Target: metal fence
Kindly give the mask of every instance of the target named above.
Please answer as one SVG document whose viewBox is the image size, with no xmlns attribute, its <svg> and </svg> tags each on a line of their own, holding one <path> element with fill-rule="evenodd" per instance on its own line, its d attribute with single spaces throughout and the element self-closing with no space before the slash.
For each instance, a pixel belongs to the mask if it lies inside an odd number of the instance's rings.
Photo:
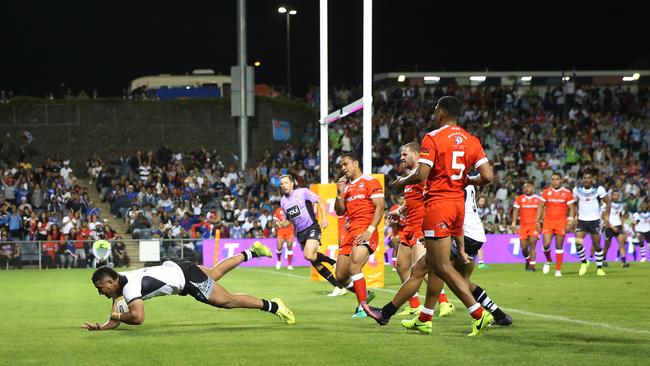
<svg viewBox="0 0 650 366">
<path fill-rule="evenodd" d="M 39 269 L 50 268 L 86 268 L 105 262 L 111 265 L 121 265 L 125 261 L 116 250 L 124 243 L 124 255 L 127 255 L 127 247 L 134 242 L 139 249 L 140 243 L 145 241 L 149 244 L 157 241 L 160 251 L 160 261 L 171 259 L 181 259 L 193 261 L 201 260 L 203 238 L 193 239 L 186 238 L 182 239 L 157 239 L 129 239 L 105 240 L 111 244 L 110 248 L 104 248 L 100 254 L 93 245 L 98 240 L 50 241 L 18 241 L 0 242 L 0 248 L 9 243 L 20 247 L 20 256 L 16 262 L 6 261 L 5 268 L 16 265 L 38 265 Z M 142 263 L 138 252 L 138 258 L 129 258 L 129 262 Z M 84 248 L 74 248 L 77 243 L 82 243 Z M 98 254 L 106 255 L 99 258 Z M 60 249 L 61 244 L 66 249 Z"/>
</svg>

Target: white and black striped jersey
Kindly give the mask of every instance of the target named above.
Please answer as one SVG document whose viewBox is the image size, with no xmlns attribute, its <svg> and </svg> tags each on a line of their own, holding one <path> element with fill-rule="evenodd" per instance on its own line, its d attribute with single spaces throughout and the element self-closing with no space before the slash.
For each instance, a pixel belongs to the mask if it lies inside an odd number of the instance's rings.
<svg viewBox="0 0 650 366">
<path fill-rule="evenodd" d="M 139 298 L 146 300 L 156 296 L 160 296 L 177 294 L 183 290 L 186 282 L 185 277 L 181 268 L 178 264 L 170 261 L 165 261 L 162 265 L 149 267 L 120 273 L 121 276 L 125 277 L 127 281 L 122 290 L 123 295 L 127 303 Z"/>
<path fill-rule="evenodd" d="M 465 187 L 465 215 L 463 227 L 464 236 L 479 242 L 483 243 L 487 240 L 480 216 L 479 217 L 476 201 L 476 193 L 474 185 L 469 185 Z"/>
<path fill-rule="evenodd" d="M 650 232 L 650 211 L 645 211 L 647 212 L 638 212 L 633 215 L 633 219 L 635 223 L 635 227 L 634 228 L 636 232 L 641 233 L 645 233 Z"/>
<path fill-rule="evenodd" d="M 625 206 L 623 202 L 619 202 L 611 201 L 610 206 L 610 212 L 608 220 L 611 226 L 619 226 L 623 224 L 621 218 L 624 213 Z M 603 205 L 603 210 L 605 209 L 605 205 Z"/>
<path fill-rule="evenodd" d="M 607 196 L 606 190 L 601 186 L 592 186 L 591 188 L 579 187 L 574 187 L 573 192 L 574 198 L 578 205 L 578 220 L 585 221 L 594 221 L 600 219 L 600 200 Z"/>
</svg>

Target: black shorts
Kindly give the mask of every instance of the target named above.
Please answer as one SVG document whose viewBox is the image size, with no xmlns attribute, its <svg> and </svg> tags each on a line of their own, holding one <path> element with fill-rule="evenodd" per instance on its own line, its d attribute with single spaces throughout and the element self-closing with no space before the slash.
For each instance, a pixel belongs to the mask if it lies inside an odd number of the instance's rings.
<svg viewBox="0 0 650 366">
<path fill-rule="evenodd" d="M 185 285 L 183 289 L 179 294 L 181 296 L 192 295 L 196 300 L 207 304 L 211 292 L 215 282 L 214 280 L 210 278 L 194 263 L 186 261 L 176 262 L 181 268 L 185 278 Z"/>
<path fill-rule="evenodd" d="M 618 230 L 619 231 L 615 232 L 609 227 L 606 228 L 604 232 L 606 237 L 606 239 L 611 239 L 614 237 L 618 236 L 618 235 L 623 233 L 623 226 L 621 225 L 619 225 L 614 227 L 618 229 Z"/>
<path fill-rule="evenodd" d="M 646 241 L 650 241 L 650 231 L 646 232 L 635 232 L 639 235 L 642 235 L 644 240 Z M 638 242 L 641 243 L 641 241 Z"/>
<path fill-rule="evenodd" d="M 481 248 L 484 243 L 475 240 L 468 237 L 464 237 L 465 245 L 465 252 L 468 257 L 473 257 L 477 256 L 478 252 Z M 459 259 L 459 252 L 458 247 L 456 242 L 454 241 L 452 245 L 451 251 L 453 259 Z"/>
<path fill-rule="evenodd" d="M 600 220 L 587 221 L 579 220 L 576 228 L 576 232 L 583 232 L 591 234 L 598 234 L 600 233 L 601 225 Z"/>
<path fill-rule="evenodd" d="M 320 243 L 322 234 L 320 226 L 317 222 L 307 228 L 297 233 L 297 238 L 300 245 L 303 250 L 307 240 L 316 240 Z"/>
</svg>

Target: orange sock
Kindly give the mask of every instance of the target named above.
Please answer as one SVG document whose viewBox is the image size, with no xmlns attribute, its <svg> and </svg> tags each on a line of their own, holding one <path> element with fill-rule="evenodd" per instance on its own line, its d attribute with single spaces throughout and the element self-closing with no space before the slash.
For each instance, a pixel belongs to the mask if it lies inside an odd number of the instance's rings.
<svg viewBox="0 0 650 366">
<path fill-rule="evenodd" d="M 439 303 L 444 303 L 448 302 L 448 299 L 444 291 L 445 290 L 442 290 L 439 295 L 438 300 Z"/>
<path fill-rule="evenodd" d="M 420 305 L 419 297 L 417 293 L 409 299 L 409 306 L 414 309 L 419 307 Z"/>
</svg>

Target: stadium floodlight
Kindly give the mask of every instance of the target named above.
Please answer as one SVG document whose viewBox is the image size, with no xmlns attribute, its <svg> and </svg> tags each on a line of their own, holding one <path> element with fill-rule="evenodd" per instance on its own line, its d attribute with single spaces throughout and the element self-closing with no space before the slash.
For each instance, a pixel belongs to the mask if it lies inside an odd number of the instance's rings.
<svg viewBox="0 0 650 366">
<path fill-rule="evenodd" d="M 289 13 L 291 15 L 296 15 L 297 13 L 297 11 L 295 10 L 290 10 Z"/>
<path fill-rule="evenodd" d="M 261 66 L 261 62 L 259 61 L 255 61 L 254 64 L 255 67 L 259 67 Z"/>
<path fill-rule="evenodd" d="M 436 82 L 440 81 L 440 77 L 438 76 L 424 76 L 424 80 L 427 81 L 432 81 Z"/>
<path fill-rule="evenodd" d="M 622 81 L 627 82 L 635 81 L 634 76 L 624 76 L 623 78 L 622 76 Z"/>
<path fill-rule="evenodd" d="M 473 81 L 480 82 L 484 82 L 486 80 L 486 76 L 470 76 L 470 80 Z"/>
<path fill-rule="evenodd" d="M 632 77 L 634 80 L 638 80 L 640 78 L 640 74 L 638 73 L 634 73 Z"/>
<path fill-rule="evenodd" d="M 570 79 L 570 77 L 568 76 L 566 76 L 561 79 L 564 81 L 569 81 Z"/>
<path fill-rule="evenodd" d="M 530 82 L 532 80 L 532 76 L 523 76 L 519 79 L 523 82 Z"/>
<path fill-rule="evenodd" d="M 397 81 L 401 83 L 402 82 L 404 82 L 406 78 L 405 75 L 401 74 L 403 75 L 400 75 L 398 76 Z"/>
<path fill-rule="evenodd" d="M 279 13 L 283 14 L 287 12 L 287 8 L 283 6 L 281 7 L 279 7 L 278 10 Z"/>
</svg>

